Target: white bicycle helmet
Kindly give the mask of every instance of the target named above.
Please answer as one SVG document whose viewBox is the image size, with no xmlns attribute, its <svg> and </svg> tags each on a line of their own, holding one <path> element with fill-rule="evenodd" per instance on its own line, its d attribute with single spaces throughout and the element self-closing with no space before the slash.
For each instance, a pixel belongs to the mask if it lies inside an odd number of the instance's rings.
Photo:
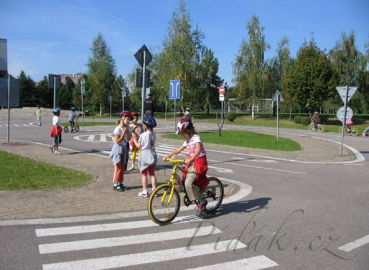
<svg viewBox="0 0 369 270">
<path fill-rule="evenodd" d="M 180 134 L 187 130 L 188 129 L 193 127 L 193 125 L 190 119 L 188 118 L 183 118 L 179 120 L 177 124 L 176 134 Z"/>
</svg>

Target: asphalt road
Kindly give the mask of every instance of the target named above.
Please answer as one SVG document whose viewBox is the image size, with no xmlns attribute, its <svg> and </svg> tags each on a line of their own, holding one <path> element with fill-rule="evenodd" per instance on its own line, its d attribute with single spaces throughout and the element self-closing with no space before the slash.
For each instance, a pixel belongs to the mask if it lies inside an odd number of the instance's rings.
<svg viewBox="0 0 369 270">
<path fill-rule="evenodd" d="M 128 215 L 124 218 L 111 216 L 101 220 L 85 221 L 71 221 L 59 224 L 41 224 L 10 226 L 0 226 L 0 252 L 1 260 L 0 269 L 15 269 L 12 265 L 22 265 L 23 269 L 66 269 L 70 266 L 74 269 L 101 269 L 126 266 L 130 269 L 142 269 L 142 264 L 149 263 L 151 269 L 202 269 L 201 266 L 211 270 L 210 265 L 216 265 L 223 269 L 367 269 L 369 264 L 369 187 L 368 183 L 369 167 L 369 139 L 360 137 L 345 137 L 345 143 L 358 150 L 365 159 L 359 162 L 299 162 L 275 158 L 261 157 L 215 148 L 206 148 L 210 167 L 209 174 L 233 180 L 248 185 L 251 192 L 245 197 L 223 206 L 215 217 L 202 221 L 190 219 L 185 222 L 162 227 L 141 225 L 147 220 L 147 216 L 138 214 Z M 77 134 L 64 134 L 62 147 L 89 152 L 105 156 L 110 149 L 112 127 L 85 127 Z M 47 143 L 51 142 L 49 125 L 41 127 L 35 126 L 35 117 L 24 115 L 13 115 L 10 136 L 11 140 L 23 140 Z M 56 235 L 49 234 L 52 228 L 95 225 L 107 224 L 111 227 L 117 223 L 132 224 L 124 229 L 78 233 L 74 227 L 66 229 L 67 233 Z M 118 242 L 113 238 L 120 237 L 123 243 L 114 247 L 110 244 L 105 247 L 94 247 L 92 243 L 87 243 L 88 248 L 77 248 L 83 240 L 96 239 L 108 239 L 112 242 Z M 163 155 L 176 145 L 171 141 L 159 140 L 157 147 L 158 154 Z M 0 114 L 0 140 L 6 140 L 5 115 Z M 159 133 L 174 130 L 174 124 L 166 121 L 155 131 Z M 324 139 L 340 141 L 336 133 L 315 134 Z M 200 123 L 201 130 L 214 129 L 216 125 Z M 66 251 L 60 251 L 60 242 L 74 242 L 67 245 Z M 270 132 L 268 128 L 253 127 L 248 129 Z M 287 132 L 302 135 L 308 132 L 292 130 Z M 51 120 L 44 117 L 44 123 L 50 124 Z M 212 229 L 212 234 L 207 231 L 209 225 Z M 55 247 L 46 245 L 56 243 Z M 282 137 L 285 130 L 281 130 Z M 54 252 L 49 251 L 56 248 Z"/>
</svg>

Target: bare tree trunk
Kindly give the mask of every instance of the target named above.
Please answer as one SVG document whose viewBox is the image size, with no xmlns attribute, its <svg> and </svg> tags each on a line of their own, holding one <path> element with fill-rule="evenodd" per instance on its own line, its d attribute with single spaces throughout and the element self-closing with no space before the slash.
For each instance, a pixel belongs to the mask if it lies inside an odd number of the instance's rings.
<svg viewBox="0 0 369 270">
<path fill-rule="evenodd" d="M 102 102 L 100 98 L 100 105 L 99 103 L 100 109 L 99 108 L 100 113 L 100 118 L 102 115 Z"/>
</svg>

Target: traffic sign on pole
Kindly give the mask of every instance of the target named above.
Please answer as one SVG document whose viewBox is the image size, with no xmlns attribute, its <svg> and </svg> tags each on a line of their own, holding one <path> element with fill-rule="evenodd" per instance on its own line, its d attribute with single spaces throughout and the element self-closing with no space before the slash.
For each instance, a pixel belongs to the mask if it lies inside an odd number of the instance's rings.
<svg viewBox="0 0 369 270">
<path fill-rule="evenodd" d="M 145 45 L 143 45 L 134 55 L 139 64 L 140 64 L 142 68 L 144 64 L 144 52 L 146 52 L 145 55 L 145 65 L 147 65 L 151 62 L 152 58 L 152 56 L 151 54 Z"/>
<path fill-rule="evenodd" d="M 180 80 L 170 80 L 169 91 L 169 99 L 180 99 Z"/>
<path fill-rule="evenodd" d="M 345 86 L 337 86 L 336 89 L 344 103 L 346 103 L 346 92 L 347 94 L 347 102 L 349 101 L 356 91 L 357 89 L 357 87 L 349 86 L 351 87 Z"/>
<path fill-rule="evenodd" d="M 343 122 L 345 115 L 344 117 L 345 113 L 345 106 L 343 106 L 339 108 L 336 114 L 338 121 L 339 119 L 342 123 Z M 348 119 L 352 119 L 353 115 L 353 110 L 349 107 L 347 107 L 346 110 L 346 120 Z"/>
</svg>

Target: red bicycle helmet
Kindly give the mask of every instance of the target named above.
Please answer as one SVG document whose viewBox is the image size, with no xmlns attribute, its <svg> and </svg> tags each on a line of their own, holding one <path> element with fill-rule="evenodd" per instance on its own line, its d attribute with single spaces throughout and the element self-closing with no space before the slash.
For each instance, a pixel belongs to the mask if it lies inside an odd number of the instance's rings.
<svg viewBox="0 0 369 270">
<path fill-rule="evenodd" d="M 131 117 L 132 118 L 137 116 L 138 117 L 139 116 L 138 112 L 134 111 L 133 111 L 130 113 Z"/>
<path fill-rule="evenodd" d="M 188 129 L 193 127 L 193 125 L 190 119 L 188 118 L 183 118 L 178 121 L 177 126 L 176 134 L 180 134 L 187 130 Z"/>
<path fill-rule="evenodd" d="M 131 120 L 131 115 L 129 111 L 122 111 L 120 114 L 121 117 L 125 116 L 123 117 L 129 117 Z"/>
</svg>

